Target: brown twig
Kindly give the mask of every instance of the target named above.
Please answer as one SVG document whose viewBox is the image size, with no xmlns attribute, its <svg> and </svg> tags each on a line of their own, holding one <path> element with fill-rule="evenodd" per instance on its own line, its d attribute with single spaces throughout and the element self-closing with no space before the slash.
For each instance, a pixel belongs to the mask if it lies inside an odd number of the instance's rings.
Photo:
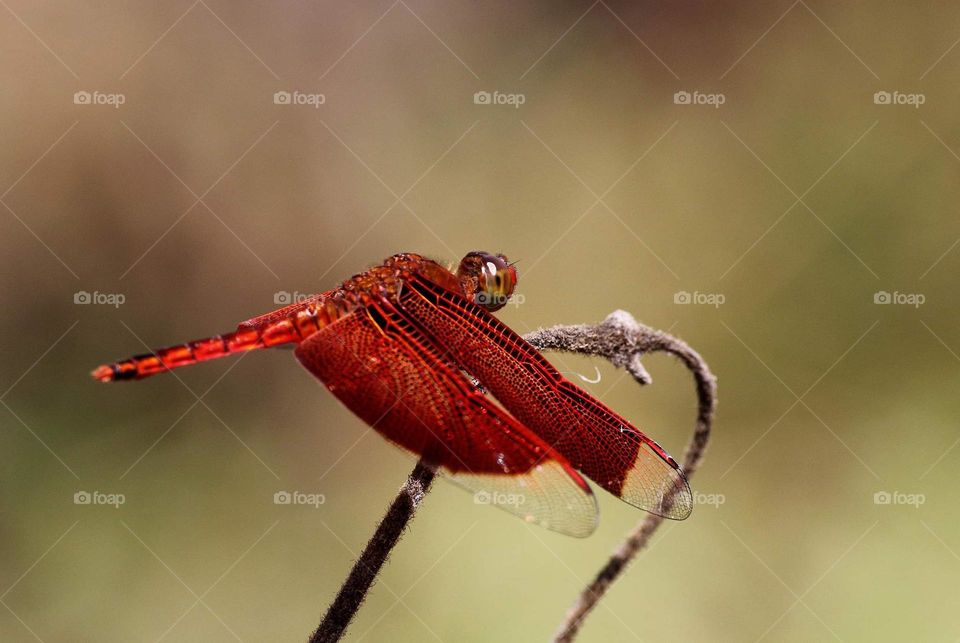
<svg viewBox="0 0 960 643">
<path fill-rule="evenodd" d="M 640 362 L 642 354 L 652 352 L 665 352 L 678 357 L 693 374 L 698 400 L 698 410 L 694 432 L 683 459 L 683 468 L 688 479 L 694 474 L 703 456 L 710 434 L 716 403 L 716 380 L 701 356 L 684 342 L 668 334 L 640 324 L 628 313 L 615 310 L 599 325 L 560 326 L 534 332 L 525 336 L 526 340 L 541 350 L 548 349 L 603 356 L 616 365 L 626 368 L 641 385 L 650 384 L 651 378 Z M 568 612 L 555 636 L 556 642 L 568 642 L 574 639 L 587 615 L 592 611 L 604 594 L 623 572 L 635 556 L 648 544 L 651 537 L 663 520 L 661 516 L 648 514 L 627 537 L 580 595 Z"/>
<path fill-rule="evenodd" d="M 652 380 L 640 361 L 642 354 L 657 351 L 671 353 L 680 359 L 694 375 L 699 403 L 695 433 L 684 457 L 684 470 L 689 479 L 701 458 L 709 436 L 715 404 L 715 379 L 700 356 L 682 341 L 670 335 L 640 324 L 625 311 L 614 311 L 599 325 L 558 326 L 529 333 L 523 338 L 541 350 L 558 350 L 605 357 L 616 366 L 626 368 L 640 384 L 649 384 Z M 309 639 L 311 643 L 338 641 L 345 632 L 383 566 L 431 485 L 437 472 L 420 460 L 395 499 L 345 581 L 318 628 Z M 555 640 L 571 641 L 585 618 L 635 555 L 645 546 L 663 518 L 651 514 L 647 516 L 614 554 L 569 612 Z"/>
<path fill-rule="evenodd" d="M 341 638 L 366 596 L 377 575 L 405 530 L 435 478 L 436 470 L 421 460 L 417 464 L 396 497 L 342 586 L 319 626 L 309 639 L 310 643 L 328 643 L 337 641 Z"/>
</svg>

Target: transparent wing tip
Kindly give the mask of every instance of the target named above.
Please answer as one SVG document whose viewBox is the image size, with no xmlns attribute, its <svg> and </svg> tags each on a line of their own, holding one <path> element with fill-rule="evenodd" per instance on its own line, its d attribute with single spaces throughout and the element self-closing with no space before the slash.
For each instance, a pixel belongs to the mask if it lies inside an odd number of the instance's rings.
<svg viewBox="0 0 960 643">
<path fill-rule="evenodd" d="M 661 498 L 656 509 L 650 512 L 671 520 L 685 521 L 692 513 L 694 501 L 691 489 L 684 475 L 680 473 L 675 479 L 672 488 L 668 488 Z"/>
<path fill-rule="evenodd" d="M 645 449 L 641 451 L 635 466 L 628 474 L 620 491 L 620 498 L 626 502 L 647 512 L 672 520 L 685 520 L 691 515 L 694 502 L 693 495 L 687 480 L 682 471 L 671 467 L 653 453 Z"/>
</svg>

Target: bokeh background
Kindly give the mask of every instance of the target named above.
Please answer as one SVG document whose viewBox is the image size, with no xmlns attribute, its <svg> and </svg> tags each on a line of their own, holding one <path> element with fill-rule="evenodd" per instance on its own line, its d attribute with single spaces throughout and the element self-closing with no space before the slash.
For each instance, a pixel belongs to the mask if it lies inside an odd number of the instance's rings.
<svg viewBox="0 0 960 643">
<path fill-rule="evenodd" d="M 454 261 L 471 249 L 501 251 L 519 260 L 521 304 L 505 308 L 500 317 L 521 333 L 544 325 L 598 321 L 618 307 L 688 340 L 719 375 L 720 410 L 706 461 L 693 482 L 701 504 L 688 522 L 667 525 L 585 624 L 581 640 L 956 640 L 959 635 L 960 512 L 957 288 L 960 181 L 960 7 L 953 3 L 847 2 L 492 2 L 232 3 L 221 1 L 69 3 L 0 1 L 0 112 L 4 133 L 0 164 L 0 365 L 0 639 L 7 641 L 303 641 L 322 613 L 414 462 L 361 424 L 282 350 L 258 352 L 134 384 L 99 386 L 86 373 L 104 361 L 223 331 L 274 306 L 275 297 L 322 290 L 400 250 Z M 349 632 L 349 640 L 539 641 L 551 636 L 571 601 L 642 514 L 600 492 L 602 523 L 592 538 L 578 540 L 535 529 L 440 482 L 429 496 Z M 588 388 L 680 455 L 693 425 L 694 401 L 689 375 L 664 356 L 646 360 L 655 384 L 642 390 L 607 364 L 552 355 L 561 370 L 602 378 Z M 282 490 L 324 494 L 321 507 L 275 505 L 272 496 Z M 122 507 L 74 504 L 75 493 L 124 494 Z M 323 96 L 323 105 L 274 104 L 276 91 Z M 523 95 L 521 106 L 474 103 L 481 91 Z M 75 104 L 78 90 L 105 104 Z"/>
</svg>

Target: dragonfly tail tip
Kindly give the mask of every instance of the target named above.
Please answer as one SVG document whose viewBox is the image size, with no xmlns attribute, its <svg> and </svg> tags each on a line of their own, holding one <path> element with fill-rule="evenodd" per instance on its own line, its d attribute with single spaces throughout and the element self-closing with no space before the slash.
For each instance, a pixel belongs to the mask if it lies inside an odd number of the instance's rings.
<svg viewBox="0 0 960 643">
<path fill-rule="evenodd" d="M 102 365 L 91 371 L 91 376 L 96 380 L 102 382 L 109 382 L 114 380 L 114 369 L 108 365 Z"/>
</svg>

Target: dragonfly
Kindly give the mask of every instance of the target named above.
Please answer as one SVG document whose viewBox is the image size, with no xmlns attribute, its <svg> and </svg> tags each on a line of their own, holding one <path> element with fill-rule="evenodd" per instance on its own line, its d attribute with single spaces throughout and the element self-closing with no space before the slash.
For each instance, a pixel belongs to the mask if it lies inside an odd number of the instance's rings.
<svg viewBox="0 0 960 643">
<path fill-rule="evenodd" d="M 476 251 L 467 254 L 455 269 L 415 253 L 401 253 L 343 282 L 340 286 L 240 323 L 235 331 L 166 348 L 97 367 L 91 376 L 102 382 L 142 379 L 165 371 L 247 351 L 292 344 L 297 360 L 352 412 L 388 440 L 430 464 L 451 481 L 474 492 L 475 503 L 495 505 L 530 522 L 571 536 L 586 537 L 598 524 L 598 503 L 585 477 L 632 506 L 669 519 L 682 520 L 690 515 L 694 497 L 680 465 L 657 443 L 616 412 L 562 376 L 535 348 L 493 315 L 513 294 L 518 278 L 516 266 L 503 255 Z"/>
</svg>

